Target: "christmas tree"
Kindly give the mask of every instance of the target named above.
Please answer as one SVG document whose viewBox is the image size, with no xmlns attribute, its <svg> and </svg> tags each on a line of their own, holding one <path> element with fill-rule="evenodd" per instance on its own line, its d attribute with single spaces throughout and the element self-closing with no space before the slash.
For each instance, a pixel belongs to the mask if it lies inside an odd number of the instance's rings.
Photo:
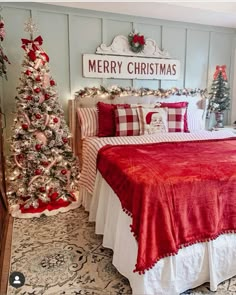
<svg viewBox="0 0 236 295">
<path fill-rule="evenodd" d="M 18 217 L 23 217 L 40 216 L 41 214 L 52 215 L 60 211 L 64 212 L 72 208 L 76 208 L 78 204 L 76 197 L 79 169 L 77 160 L 73 155 L 68 142 L 70 135 L 69 130 L 65 121 L 63 111 L 58 101 L 58 95 L 56 89 L 56 83 L 49 73 L 49 56 L 40 48 L 44 40 L 39 36 L 33 40 L 32 33 L 35 29 L 31 19 L 25 26 L 31 33 L 31 40 L 22 39 L 22 47 L 25 51 L 24 58 L 22 64 L 22 71 L 19 85 L 17 88 L 16 104 L 17 110 L 13 126 L 13 135 L 11 139 L 11 154 L 9 164 L 9 183 L 8 194 L 12 215 Z"/>
<path fill-rule="evenodd" d="M 211 112 L 220 113 L 224 111 L 229 109 L 230 103 L 230 96 L 227 77 L 226 72 L 226 66 L 224 65 L 222 66 L 216 66 L 216 71 L 215 71 L 211 88 L 209 104 L 209 111 Z"/>
<path fill-rule="evenodd" d="M 4 54 L 4 49 L 2 45 L 3 39 L 4 41 L 5 35 L 6 35 L 4 22 L 0 14 L 0 77 L 5 77 L 6 80 L 7 78 L 7 72 L 6 63 L 10 64 L 10 63 L 5 53 Z"/>
</svg>

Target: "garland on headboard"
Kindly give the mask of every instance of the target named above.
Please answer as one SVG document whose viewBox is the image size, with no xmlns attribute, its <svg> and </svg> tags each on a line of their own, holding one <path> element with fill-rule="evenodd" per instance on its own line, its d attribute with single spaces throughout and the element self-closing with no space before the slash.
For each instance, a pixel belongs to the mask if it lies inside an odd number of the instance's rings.
<svg viewBox="0 0 236 295">
<path fill-rule="evenodd" d="M 100 86 L 100 88 L 95 87 L 89 88 L 91 87 L 86 87 L 76 92 L 75 95 L 77 98 L 91 96 L 103 95 L 110 96 L 111 100 L 118 96 L 142 96 L 153 95 L 160 98 L 166 98 L 172 95 L 174 95 L 181 96 L 179 95 L 194 96 L 198 94 L 199 94 L 204 97 L 205 97 L 207 93 L 207 89 L 198 89 L 200 88 L 192 89 L 185 89 L 187 88 L 181 89 L 176 88 L 168 89 L 162 89 L 160 88 L 155 90 L 146 88 L 142 88 L 136 89 L 129 87 L 125 88 L 116 86 L 113 86 L 109 88 L 105 88 L 104 86 Z"/>
</svg>

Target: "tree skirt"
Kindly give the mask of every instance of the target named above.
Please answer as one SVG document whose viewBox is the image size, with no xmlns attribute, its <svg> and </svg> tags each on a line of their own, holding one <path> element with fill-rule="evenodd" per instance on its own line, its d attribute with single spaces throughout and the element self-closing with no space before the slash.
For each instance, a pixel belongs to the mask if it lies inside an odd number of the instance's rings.
<svg viewBox="0 0 236 295">
<path fill-rule="evenodd" d="M 26 295 L 32 294 L 37 295 L 111 295 L 131 294 L 131 289 L 128 280 L 119 273 L 112 264 L 112 251 L 102 246 L 102 236 L 95 234 L 95 228 L 94 223 L 88 223 L 88 214 L 81 207 L 69 212 L 48 217 L 44 215 L 39 218 L 23 219 L 15 219 L 13 229 L 10 273 L 17 271 L 23 273 L 25 278 L 25 284 L 17 290 L 9 285 L 7 294 L 11 295 L 15 294 Z M 226 295 L 235 294 L 236 288 L 236 277 L 219 284 L 216 295 Z M 209 291 L 209 284 L 207 283 L 193 290 L 187 291 L 183 294 L 211 294 L 214 292 Z"/>
<path fill-rule="evenodd" d="M 12 217 L 19 218 L 27 218 L 40 217 L 41 215 L 52 216 L 53 216 L 59 213 L 64 213 L 69 211 L 70 210 L 78 208 L 81 204 L 78 200 L 79 192 L 75 193 L 74 194 L 74 201 L 70 202 L 59 199 L 58 201 L 54 201 L 49 203 L 44 203 L 40 201 L 39 202 L 39 207 L 37 208 L 32 208 L 34 207 L 27 208 L 27 209 L 22 206 L 18 204 L 14 204 L 10 205 L 10 210 L 9 210 Z"/>
</svg>

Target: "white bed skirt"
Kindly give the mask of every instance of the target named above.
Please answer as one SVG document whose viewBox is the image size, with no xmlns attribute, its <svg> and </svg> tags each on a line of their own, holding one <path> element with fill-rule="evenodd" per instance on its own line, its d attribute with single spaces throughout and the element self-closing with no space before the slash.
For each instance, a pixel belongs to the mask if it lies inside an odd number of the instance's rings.
<svg viewBox="0 0 236 295">
<path fill-rule="evenodd" d="M 94 194 L 91 200 L 91 195 L 85 191 L 81 194 L 83 197 L 83 203 L 89 211 L 89 221 L 96 221 L 96 234 L 103 234 L 103 246 L 114 250 L 113 263 L 120 273 L 129 279 L 133 294 L 138 295 L 174 295 L 196 287 L 206 282 L 210 282 L 210 289 L 215 292 L 219 283 L 236 275 L 236 235 L 232 234 L 228 234 L 222 235 L 215 240 L 205 243 L 196 244 L 179 250 L 178 255 L 165 258 L 156 263 L 155 267 L 141 275 L 133 272 L 134 267 L 136 263 L 137 251 L 137 244 L 135 239 L 130 231 L 131 218 L 123 212 L 119 200 L 110 187 L 98 172 L 96 179 Z"/>
</svg>

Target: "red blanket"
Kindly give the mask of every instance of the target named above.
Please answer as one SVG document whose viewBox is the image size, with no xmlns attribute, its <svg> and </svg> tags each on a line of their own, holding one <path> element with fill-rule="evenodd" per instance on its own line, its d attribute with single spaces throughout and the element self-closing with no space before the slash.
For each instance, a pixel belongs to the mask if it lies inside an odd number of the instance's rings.
<svg viewBox="0 0 236 295">
<path fill-rule="evenodd" d="M 157 261 L 164 257 L 176 254 L 180 248 L 195 243 L 214 239 L 223 233 L 235 232 L 236 228 L 236 139 L 232 139 L 186 142 L 178 142 L 137 145 L 106 146 L 99 151 L 97 166 L 100 172 L 119 198 L 124 210 L 132 216 L 131 228 L 137 240 L 138 246 L 138 253 L 135 271 L 142 273 L 154 266 Z"/>
</svg>

